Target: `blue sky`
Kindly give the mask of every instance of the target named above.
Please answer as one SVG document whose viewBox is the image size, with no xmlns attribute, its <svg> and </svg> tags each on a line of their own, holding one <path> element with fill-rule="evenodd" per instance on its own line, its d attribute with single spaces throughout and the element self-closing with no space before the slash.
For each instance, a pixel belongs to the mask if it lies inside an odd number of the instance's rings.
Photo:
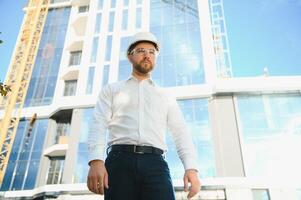
<svg viewBox="0 0 301 200">
<path fill-rule="evenodd" d="M 232 68 L 235 76 L 254 76 L 263 75 L 263 67 L 268 67 L 270 75 L 276 76 L 283 75 L 301 75 L 301 18 L 301 0 L 242 0 L 238 1 L 232 0 L 224 0 L 224 9 L 232 61 Z"/>
<path fill-rule="evenodd" d="M 0 0 L 0 32 L 2 32 L 0 35 L 0 39 L 4 41 L 4 43 L 0 44 L 0 80 L 3 81 L 5 77 L 10 61 L 15 45 L 19 30 L 23 19 L 24 13 L 22 9 L 27 1 L 28 0 Z"/>
<path fill-rule="evenodd" d="M 281 75 L 301 75 L 301 36 L 301 0 L 240 0 L 239 2 L 235 0 L 224 0 L 224 8 L 229 42 L 232 62 L 233 73 L 235 77 L 250 76 L 259 76 L 263 74 L 263 68 L 268 67 L 270 75 L 278 76 Z M 7 71 L 16 41 L 24 13 L 23 14 L 22 8 L 28 0 L 0 0 L 0 29 L 1 33 L 0 38 L 5 42 L 0 45 L 0 79 L 3 81 Z"/>
</svg>

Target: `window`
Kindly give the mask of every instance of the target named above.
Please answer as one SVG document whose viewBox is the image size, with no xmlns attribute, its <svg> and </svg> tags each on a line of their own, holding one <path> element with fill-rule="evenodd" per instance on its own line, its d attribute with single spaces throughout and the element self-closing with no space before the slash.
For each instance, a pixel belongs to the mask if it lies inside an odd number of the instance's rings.
<svg viewBox="0 0 301 200">
<path fill-rule="evenodd" d="M 107 85 L 108 84 L 109 74 L 109 69 L 110 71 L 109 65 L 104 65 L 103 71 L 102 82 L 102 86 Z"/>
<path fill-rule="evenodd" d="M 76 65 L 80 65 L 81 59 L 82 51 L 72 51 L 74 52 L 70 52 L 70 55 L 69 66 Z"/>
<path fill-rule="evenodd" d="M 42 154 L 45 136 L 47 131 L 48 123 L 48 119 L 37 119 L 31 133 L 30 137 L 23 137 L 27 135 L 29 125 L 29 121 L 20 120 L 11 151 L 7 167 L 1 187 L 0 191 L 21 190 L 33 189 L 35 185 L 37 175 L 39 168 L 40 159 Z"/>
<path fill-rule="evenodd" d="M 139 28 L 137 29 L 141 28 L 142 24 L 142 10 L 140 6 L 138 9 L 137 7 L 136 18 L 136 28 Z"/>
<path fill-rule="evenodd" d="M 114 18 L 115 14 L 114 11 L 111 11 L 109 17 L 109 26 L 108 31 L 111 32 L 113 31 L 114 25 Z"/>
<path fill-rule="evenodd" d="M 55 158 L 50 158 L 50 164 L 47 177 L 47 180 L 46 184 L 58 184 L 62 183 L 62 179 L 64 164 L 65 158 L 63 157 L 53 157 Z"/>
<path fill-rule="evenodd" d="M 252 190 L 253 200 L 270 200 L 269 194 L 268 190 L 264 189 L 254 189 Z"/>
<path fill-rule="evenodd" d="M 301 166 L 301 160 L 299 154 L 301 151 L 300 142 L 301 144 L 301 136 L 299 133 L 301 121 L 301 98 L 300 94 L 292 95 L 287 94 L 285 95 L 277 94 L 273 95 L 237 96 L 237 109 L 239 121 L 239 127 L 242 143 L 243 157 L 246 174 L 247 177 L 269 177 L 275 174 L 280 178 L 283 177 L 288 178 L 292 181 L 296 181 L 301 180 L 301 174 L 300 170 Z"/>
<path fill-rule="evenodd" d="M 98 48 L 98 37 L 94 37 L 93 42 L 92 50 L 90 62 L 93 63 L 97 62 L 96 61 Z"/>
<path fill-rule="evenodd" d="M 98 0 L 98 10 L 104 9 L 103 8 L 103 6 L 104 0 Z"/>
<path fill-rule="evenodd" d="M 93 81 L 94 77 L 95 67 L 89 67 L 88 77 L 87 81 L 86 94 L 91 94 L 93 90 Z"/>
<path fill-rule="evenodd" d="M 116 6 L 116 0 L 111 0 L 111 8 L 115 8 Z"/>
<path fill-rule="evenodd" d="M 111 50 L 112 46 L 112 35 L 109 35 L 107 38 L 106 46 L 106 50 L 105 61 L 110 61 L 111 57 L 111 52 L 112 48 Z"/>
<path fill-rule="evenodd" d="M 123 11 L 122 22 L 122 30 L 127 30 L 128 26 L 128 9 L 124 9 Z"/>
<path fill-rule="evenodd" d="M 297 193 L 297 200 L 301 200 L 301 189 L 297 189 L 296 191 Z"/>
<path fill-rule="evenodd" d="M 124 0 L 123 5 L 124 6 L 128 6 L 129 4 L 129 0 Z"/>
<path fill-rule="evenodd" d="M 215 165 L 214 150 L 212 142 L 211 129 L 209 120 L 208 103 L 208 99 L 188 99 L 186 100 L 179 100 L 178 103 L 180 108 L 182 112 L 187 125 L 188 130 L 192 137 L 193 142 L 197 152 L 199 164 L 198 168 L 199 168 L 202 173 L 199 175 L 202 177 L 215 177 Z M 170 166 L 170 170 L 172 179 L 178 180 L 182 180 L 182 175 L 184 174 L 184 170 L 180 160 L 178 156 L 174 142 L 170 132 L 168 132 L 166 139 L 166 143 L 168 147 L 168 153 L 166 154 L 166 158 Z"/>
<path fill-rule="evenodd" d="M 96 34 L 100 33 L 101 25 L 101 20 L 102 14 L 100 13 L 98 13 L 96 17 L 95 31 L 95 35 Z"/>
<path fill-rule="evenodd" d="M 81 119 L 80 124 L 81 122 L 80 131 L 80 136 L 78 144 L 77 152 L 77 156 L 76 167 L 74 168 L 73 177 L 73 183 L 84 183 L 86 182 L 89 169 L 88 168 L 88 148 L 87 144 L 88 136 L 87 131 L 89 128 L 91 124 L 90 124 L 93 114 L 93 108 L 88 108 L 84 109 L 81 109 L 82 111 Z"/>
<path fill-rule="evenodd" d="M 89 11 L 89 6 L 87 5 L 85 6 L 79 6 L 78 11 L 78 13 L 84 13 Z"/>
<path fill-rule="evenodd" d="M 68 2 L 70 0 L 51 0 L 50 3 L 52 4 L 53 3 L 57 3 Z"/>
<path fill-rule="evenodd" d="M 77 80 L 67 80 L 66 82 L 65 80 L 65 85 L 64 96 L 74 96 L 76 94 Z"/>
<path fill-rule="evenodd" d="M 153 32 L 162 43 L 162 48 L 158 57 L 156 65 L 152 74 L 152 77 L 158 85 L 165 87 L 181 86 L 185 85 L 200 84 L 205 82 L 204 64 L 203 59 L 201 36 L 198 13 L 197 7 L 197 1 L 189 1 L 189 6 L 186 0 L 185 3 L 180 3 L 188 9 L 183 10 L 179 6 L 179 2 L 175 1 L 170 1 L 166 3 L 162 1 L 151 1 L 150 6 L 150 31 Z M 137 7 L 136 26 L 141 27 L 141 8 Z"/>
<path fill-rule="evenodd" d="M 45 23 L 44 28 L 38 50 L 30 81 L 26 98 L 24 105 L 25 107 L 32 106 L 38 106 L 47 105 L 51 104 L 54 94 L 60 65 L 63 47 L 64 47 L 65 37 L 69 21 L 70 7 L 61 8 L 49 9 Z"/>
<path fill-rule="evenodd" d="M 70 122 L 68 123 L 57 123 L 57 129 L 55 130 L 57 130 L 56 134 L 57 132 L 55 139 L 55 144 L 60 144 L 64 143 L 63 138 L 65 136 L 69 135 L 70 129 Z"/>
</svg>

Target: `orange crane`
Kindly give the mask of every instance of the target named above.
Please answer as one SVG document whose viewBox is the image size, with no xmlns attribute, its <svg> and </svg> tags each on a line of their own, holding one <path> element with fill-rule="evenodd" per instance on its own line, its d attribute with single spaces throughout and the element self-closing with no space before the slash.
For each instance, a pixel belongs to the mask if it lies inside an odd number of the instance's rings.
<svg viewBox="0 0 301 200">
<path fill-rule="evenodd" d="M 0 125 L 0 184 L 2 183 L 16 133 L 25 99 L 27 92 L 39 44 L 48 11 L 49 4 L 49 0 L 29 0 L 25 15 L 14 54 L 13 59 L 10 66 L 8 75 L 5 83 L 11 87 L 11 91 L 7 96 L 3 97 L 1 103 L 4 107 L 5 111 L 4 116 L 1 120 Z M 31 120 L 30 126 L 32 128 L 37 117 L 36 113 Z"/>
</svg>

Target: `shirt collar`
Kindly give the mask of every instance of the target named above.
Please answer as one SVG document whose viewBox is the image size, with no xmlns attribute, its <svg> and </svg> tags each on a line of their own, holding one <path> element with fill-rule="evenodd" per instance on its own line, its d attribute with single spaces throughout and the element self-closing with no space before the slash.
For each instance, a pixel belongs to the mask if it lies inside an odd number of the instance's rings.
<svg viewBox="0 0 301 200">
<path fill-rule="evenodd" d="M 150 78 L 152 77 L 145 79 L 143 79 L 152 85 L 155 86 L 155 84 L 153 80 Z M 127 81 L 131 80 L 135 80 L 138 81 L 138 79 L 132 75 L 131 75 L 125 80 Z"/>
</svg>

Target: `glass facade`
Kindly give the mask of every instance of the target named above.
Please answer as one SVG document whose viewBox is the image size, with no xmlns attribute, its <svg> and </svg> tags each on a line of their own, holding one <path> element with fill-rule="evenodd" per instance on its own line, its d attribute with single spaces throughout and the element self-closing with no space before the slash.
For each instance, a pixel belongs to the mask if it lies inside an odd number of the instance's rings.
<svg viewBox="0 0 301 200">
<path fill-rule="evenodd" d="M 181 100 L 178 102 L 182 111 L 190 133 L 192 135 L 194 144 L 196 147 L 198 154 L 199 169 L 202 173 L 199 174 L 203 177 L 215 177 L 215 165 L 213 148 L 210 127 L 208 111 L 208 103 L 207 99 L 191 99 L 189 100 Z M 89 124 L 92 117 L 93 111 L 93 107 L 88 109 L 83 109 L 83 115 L 82 113 L 81 123 L 80 140 L 78 148 L 76 169 L 74 173 L 74 182 L 77 183 L 86 181 L 86 177 L 88 172 L 87 157 L 87 131 L 85 131 L 89 129 Z M 182 179 L 184 173 L 184 169 L 182 164 L 179 158 L 172 138 L 171 133 L 167 133 L 166 141 L 168 146 L 168 152 L 166 158 L 168 162 L 171 171 L 171 175 L 173 179 Z"/>
<path fill-rule="evenodd" d="M 33 127 L 32 131 L 28 137 L 29 125 L 29 121 L 20 120 L 9 159 L 8 165 L 6 171 L 3 182 L 1 186 L 1 191 L 34 189 L 35 185 L 38 171 L 46 133 L 48 124 L 48 119 L 37 119 Z"/>
<path fill-rule="evenodd" d="M 178 86 L 204 83 L 204 68 L 202 51 L 201 46 L 201 38 L 199 20 L 197 7 L 197 1 L 166 1 L 152 0 L 150 4 L 150 31 L 153 32 L 161 43 L 162 48 L 158 57 L 156 66 L 152 74 L 152 77 L 158 85 L 170 87 L 171 86 Z"/>
<path fill-rule="evenodd" d="M 301 174 L 300 170 L 301 166 L 301 160 L 298 152 L 301 152 L 301 96 L 285 94 L 286 95 L 271 95 L 249 96 L 238 96 L 237 99 L 238 115 L 240 123 L 240 129 L 242 140 L 242 146 L 246 176 L 258 176 L 262 177 L 264 176 L 273 177 L 276 173 L 279 178 L 290 178 L 290 180 L 301 180 Z"/>
<path fill-rule="evenodd" d="M 188 100 L 179 100 L 178 102 L 182 112 L 188 128 L 189 132 L 192 136 L 194 144 L 197 150 L 199 167 L 201 177 L 215 177 L 215 163 L 211 132 L 209 119 L 208 106 L 208 99 L 190 99 Z M 171 133 L 168 133 L 166 140 L 168 147 L 168 151 L 166 157 L 170 168 L 172 179 L 182 180 L 184 172 L 183 166 L 178 156 L 174 142 L 172 138 Z"/>
<path fill-rule="evenodd" d="M 30 106 L 36 106 L 47 105 L 51 104 L 55 90 L 57 79 L 65 38 L 67 27 L 69 21 L 70 7 L 66 7 L 62 8 L 49 9 L 47 17 L 38 50 L 29 86 L 24 105 L 25 107 Z"/>
<path fill-rule="evenodd" d="M 89 108 L 87 109 L 82 109 L 81 125 L 80 132 L 80 137 L 78 145 L 77 156 L 77 160 L 76 164 L 75 171 L 73 174 L 73 183 L 85 183 L 87 178 L 88 170 L 89 172 L 88 159 L 88 153 L 87 140 L 88 134 L 87 136 L 87 131 L 89 128 L 89 123 L 91 122 L 93 114 L 93 108 Z"/>
</svg>

